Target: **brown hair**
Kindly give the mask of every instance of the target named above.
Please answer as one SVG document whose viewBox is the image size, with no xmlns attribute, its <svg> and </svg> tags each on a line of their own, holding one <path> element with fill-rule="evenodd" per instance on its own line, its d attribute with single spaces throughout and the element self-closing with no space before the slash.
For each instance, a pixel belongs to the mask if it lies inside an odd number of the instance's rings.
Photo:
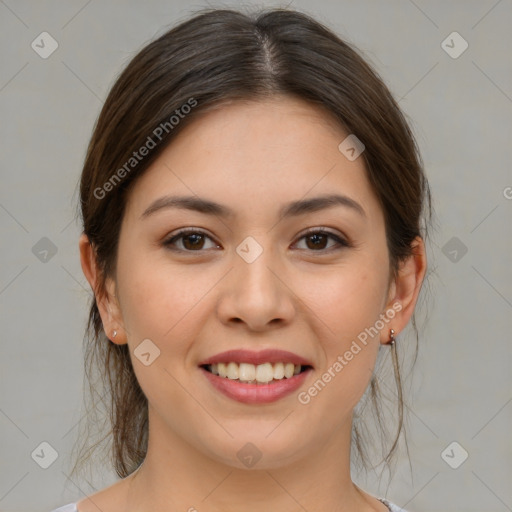
<svg viewBox="0 0 512 512">
<path fill-rule="evenodd" d="M 292 95 L 322 108 L 336 119 L 341 127 L 357 136 L 366 147 L 363 154 L 369 181 L 383 209 L 390 262 L 390 279 L 395 278 L 400 263 L 412 254 L 411 242 L 418 236 L 427 237 L 426 216 L 432 217 L 430 192 L 414 137 L 398 105 L 379 76 L 353 47 L 308 15 L 292 10 L 268 9 L 248 14 L 228 9 L 208 9 L 199 12 L 144 47 L 130 62 L 115 82 L 100 113 L 87 152 L 80 183 L 80 201 L 83 229 L 95 251 L 102 280 L 96 291 L 102 295 L 106 276 L 114 276 L 119 235 L 127 191 L 180 130 L 209 109 L 221 107 L 223 103 L 239 100 L 261 100 L 277 94 Z M 91 400 L 87 436 L 94 425 L 104 437 L 88 449 L 89 438 L 81 445 L 79 466 L 102 441 L 110 440 L 113 466 L 120 477 L 126 477 L 142 463 L 147 449 L 148 423 L 147 400 L 139 386 L 133 370 L 127 345 L 112 344 L 105 335 L 96 302 L 93 296 L 85 342 L 86 373 Z M 392 445 L 383 458 L 387 463 L 392 458 L 403 426 L 403 405 L 399 372 L 395 373 L 398 387 L 398 424 Z M 384 427 L 378 381 L 374 375 L 367 390 L 379 427 Z M 353 438 L 363 466 L 367 464 L 362 422 L 355 416 Z M 134 162 L 132 153 L 150 142 L 152 147 L 145 157 Z M 418 330 L 413 316 L 416 344 L 417 353 Z M 102 413 L 105 421 L 98 425 L 97 419 Z M 179 116 L 179 122 L 171 122 L 171 116 Z M 98 412 L 100 402 L 104 407 L 103 413 Z M 107 415 L 111 425 L 105 429 Z"/>
</svg>

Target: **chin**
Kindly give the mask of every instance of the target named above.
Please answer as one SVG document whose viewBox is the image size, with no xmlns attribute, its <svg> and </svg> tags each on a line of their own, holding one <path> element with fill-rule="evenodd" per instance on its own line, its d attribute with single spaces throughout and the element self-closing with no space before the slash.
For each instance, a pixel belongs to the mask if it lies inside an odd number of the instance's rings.
<svg viewBox="0 0 512 512">
<path fill-rule="evenodd" d="M 302 437 L 296 438 L 284 432 L 279 435 L 271 429 L 262 429 L 256 434 L 250 435 L 242 430 L 238 432 L 230 431 L 234 438 L 220 440 L 214 446 L 210 446 L 210 457 L 227 466 L 239 469 L 256 470 L 267 470 L 280 468 L 297 462 L 307 456 L 308 449 L 304 445 L 298 446 L 297 441 Z"/>
</svg>

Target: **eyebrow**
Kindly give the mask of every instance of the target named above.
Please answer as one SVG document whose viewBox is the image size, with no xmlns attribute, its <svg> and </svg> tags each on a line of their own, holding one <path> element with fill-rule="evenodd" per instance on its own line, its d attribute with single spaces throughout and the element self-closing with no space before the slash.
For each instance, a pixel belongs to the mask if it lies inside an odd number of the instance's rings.
<svg viewBox="0 0 512 512">
<path fill-rule="evenodd" d="M 146 218 L 161 210 L 174 208 L 194 211 L 205 214 L 218 216 L 226 218 L 235 216 L 235 212 L 228 207 L 207 199 L 196 196 L 163 196 L 151 203 L 141 216 L 142 219 Z M 348 208 L 357 213 L 364 218 L 367 218 L 365 211 L 361 205 L 353 199 L 347 196 L 338 194 L 331 194 L 303 200 L 294 201 L 286 204 L 279 210 L 279 217 L 285 218 L 315 212 L 336 206 L 342 206 Z"/>
</svg>

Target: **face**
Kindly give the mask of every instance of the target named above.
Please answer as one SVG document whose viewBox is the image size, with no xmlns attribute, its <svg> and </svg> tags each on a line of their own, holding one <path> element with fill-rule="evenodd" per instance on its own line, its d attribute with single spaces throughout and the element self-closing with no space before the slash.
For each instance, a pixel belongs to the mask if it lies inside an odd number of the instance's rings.
<svg viewBox="0 0 512 512">
<path fill-rule="evenodd" d="M 128 343 L 136 376 L 149 402 L 151 436 L 193 447 L 203 456 L 236 467 L 245 467 L 237 452 L 250 441 L 263 456 L 257 468 L 272 468 L 318 453 L 327 441 L 350 429 L 352 411 L 370 381 L 380 343 L 388 340 L 389 330 L 407 321 L 398 314 L 395 283 L 389 283 L 389 265 L 383 213 L 369 183 L 362 156 L 350 162 L 337 147 L 348 136 L 326 113 L 298 100 L 280 97 L 262 102 L 238 102 L 208 113 L 185 128 L 134 185 L 130 192 L 120 234 L 116 275 L 107 285 L 115 296 L 101 314 L 105 324 L 119 331 L 115 343 Z M 215 375 L 200 365 L 218 354 L 235 350 L 248 351 L 221 356 L 222 362 L 248 363 L 228 366 L 229 378 Z M 289 378 L 279 378 L 280 364 L 302 360 L 304 372 Z M 214 202 L 222 208 L 195 208 L 193 201 L 172 204 L 171 196 Z M 242 383 L 232 377 L 254 380 L 253 367 L 261 380 L 275 378 L 268 384 Z M 327 202 L 310 200 L 338 195 L 344 198 Z"/>
</svg>

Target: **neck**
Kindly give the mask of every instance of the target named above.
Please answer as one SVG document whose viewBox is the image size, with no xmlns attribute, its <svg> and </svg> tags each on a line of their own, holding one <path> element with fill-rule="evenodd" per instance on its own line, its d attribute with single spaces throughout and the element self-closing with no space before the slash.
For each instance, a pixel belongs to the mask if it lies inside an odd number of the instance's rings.
<svg viewBox="0 0 512 512">
<path fill-rule="evenodd" d="M 265 512 L 272 510 L 287 512 L 326 510 L 341 512 L 387 510 L 385 506 L 358 488 L 351 480 L 350 465 L 351 420 L 346 423 L 336 434 L 303 457 L 285 463 L 281 460 L 273 464 L 265 460 L 264 454 L 258 463 L 250 469 L 241 469 L 210 457 L 196 447 L 192 446 L 177 434 L 166 429 L 160 419 L 150 411 L 148 451 L 144 462 L 137 471 L 128 477 L 127 509 L 142 512 L 153 510 L 169 511 L 174 510 L 193 512 Z"/>
</svg>

